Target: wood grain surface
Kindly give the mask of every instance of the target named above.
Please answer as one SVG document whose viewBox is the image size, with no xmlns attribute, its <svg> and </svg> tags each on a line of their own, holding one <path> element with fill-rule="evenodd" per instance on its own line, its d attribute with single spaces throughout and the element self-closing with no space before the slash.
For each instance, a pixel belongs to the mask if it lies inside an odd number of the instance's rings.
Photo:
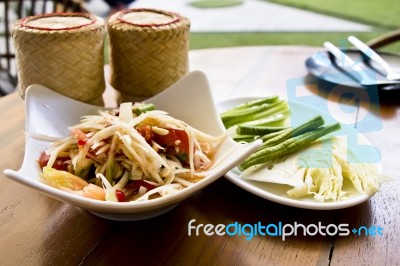
<svg viewBox="0 0 400 266">
<path fill-rule="evenodd" d="M 398 237 L 400 229 L 400 185 L 399 178 L 400 126 L 399 103 L 380 104 L 371 113 L 379 125 L 376 130 L 364 134 L 381 153 L 384 173 L 398 180 L 384 184 L 379 192 L 368 201 L 360 205 L 340 210 L 328 211 L 308 210 L 281 205 L 258 197 L 234 185 L 226 179 L 222 178 L 183 202 L 166 214 L 148 220 L 129 222 L 110 221 L 97 217 L 86 211 L 54 200 L 9 179 L 0 171 L 0 265 L 206 265 L 400 265 L 400 241 Z M 304 63 L 305 59 L 319 49 L 297 46 L 261 46 L 200 50 L 190 51 L 190 70 L 202 70 L 208 76 L 215 100 L 220 101 L 227 98 L 245 96 L 260 96 L 274 94 L 288 97 L 288 80 L 295 81 L 302 95 L 315 95 L 317 105 L 332 100 L 328 94 L 324 94 L 315 80 L 308 76 Z M 379 226 L 383 228 L 383 236 L 359 236 L 352 233 L 348 236 L 293 236 L 285 238 L 259 235 L 246 241 L 246 236 L 188 235 L 188 224 L 192 219 L 196 220 L 194 224 L 227 224 L 237 222 L 242 224 L 301 223 L 305 225 L 314 224 L 348 224 L 350 229 L 366 226 Z M 6 168 L 19 169 L 24 155 L 24 139 L 25 117 L 24 101 L 15 93 L 0 99 L 0 135 L 1 171 Z M 351 105 L 355 124 L 360 117 L 360 113 L 368 107 L 362 101 Z M 107 105 L 114 105 L 113 92 L 109 87 L 104 97 Z"/>
</svg>

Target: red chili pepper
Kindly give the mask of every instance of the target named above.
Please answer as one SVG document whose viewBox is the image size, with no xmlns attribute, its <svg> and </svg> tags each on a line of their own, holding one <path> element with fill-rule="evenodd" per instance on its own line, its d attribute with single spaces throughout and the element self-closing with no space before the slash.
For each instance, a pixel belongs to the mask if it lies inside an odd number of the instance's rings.
<svg viewBox="0 0 400 266">
<path fill-rule="evenodd" d="M 126 198 L 126 197 L 123 191 L 119 190 L 116 190 L 115 193 L 116 197 L 119 203 L 120 202 L 125 202 Z"/>
<path fill-rule="evenodd" d="M 76 129 L 72 129 L 71 134 L 77 141 L 79 146 L 84 146 L 88 140 L 88 139 L 85 133 L 79 129 L 75 128 Z"/>
</svg>

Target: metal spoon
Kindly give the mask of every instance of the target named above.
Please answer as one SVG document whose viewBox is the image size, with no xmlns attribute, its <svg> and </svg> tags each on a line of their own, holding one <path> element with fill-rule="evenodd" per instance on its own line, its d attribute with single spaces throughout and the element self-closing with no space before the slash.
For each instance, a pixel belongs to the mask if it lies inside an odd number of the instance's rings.
<svg viewBox="0 0 400 266">
<path fill-rule="evenodd" d="M 386 78 L 389 80 L 400 80 L 400 73 L 395 72 L 389 64 L 378 54 L 372 49 L 364 43 L 355 37 L 353 36 L 349 36 L 348 39 L 350 43 L 351 43 L 363 53 L 367 56 L 372 60 L 379 64 L 385 69 L 386 73 Z"/>
</svg>

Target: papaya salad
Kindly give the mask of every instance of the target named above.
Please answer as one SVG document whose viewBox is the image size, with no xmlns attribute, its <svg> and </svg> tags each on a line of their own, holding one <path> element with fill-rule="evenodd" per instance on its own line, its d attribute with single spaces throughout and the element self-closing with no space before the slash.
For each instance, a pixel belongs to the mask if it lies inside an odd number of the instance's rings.
<svg viewBox="0 0 400 266">
<path fill-rule="evenodd" d="M 174 118 L 164 111 L 156 110 L 153 104 L 145 103 L 137 103 L 133 104 L 128 102 L 120 105 L 119 109 L 107 110 L 100 110 L 94 115 L 88 115 L 81 117 L 80 123 L 69 128 L 70 136 L 53 142 L 51 146 L 42 152 L 37 162 L 42 170 L 42 177 L 45 182 L 53 187 L 89 198 L 115 202 L 144 201 L 173 194 L 201 180 L 213 164 L 213 156 L 226 135 L 212 136 L 194 128 L 182 121 Z"/>
</svg>

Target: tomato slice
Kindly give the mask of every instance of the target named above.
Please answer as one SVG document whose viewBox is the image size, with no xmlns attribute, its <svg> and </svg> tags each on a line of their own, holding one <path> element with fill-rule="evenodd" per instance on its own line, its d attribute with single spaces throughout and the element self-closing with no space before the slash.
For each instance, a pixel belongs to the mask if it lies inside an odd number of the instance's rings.
<svg viewBox="0 0 400 266">
<path fill-rule="evenodd" d="M 187 163 L 189 156 L 189 139 L 188 135 L 185 130 L 170 128 L 163 128 L 169 131 L 166 135 L 161 135 L 153 132 L 151 125 L 141 125 L 135 128 L 145 139 L 149 144 L 152 141 L 156 142 L 159 145 L 164 148 L 166 153 L 176 156 L 181 162 Z"/>
<path fill-rule="evenodd" d="M 178 149 L 177 153 L 181 153 L 188 154 L 189 152 L 189 139 L 187 134 L 186 131 L 178 129 L 166 128 L 169 132 L 168 134 L 164 135 L 162 135 L 154 134 L 154 141 L 156 142 L 160 145 L 164 147 L 173 147 L 173 148 L 177 147 Z"/>
</svg>

